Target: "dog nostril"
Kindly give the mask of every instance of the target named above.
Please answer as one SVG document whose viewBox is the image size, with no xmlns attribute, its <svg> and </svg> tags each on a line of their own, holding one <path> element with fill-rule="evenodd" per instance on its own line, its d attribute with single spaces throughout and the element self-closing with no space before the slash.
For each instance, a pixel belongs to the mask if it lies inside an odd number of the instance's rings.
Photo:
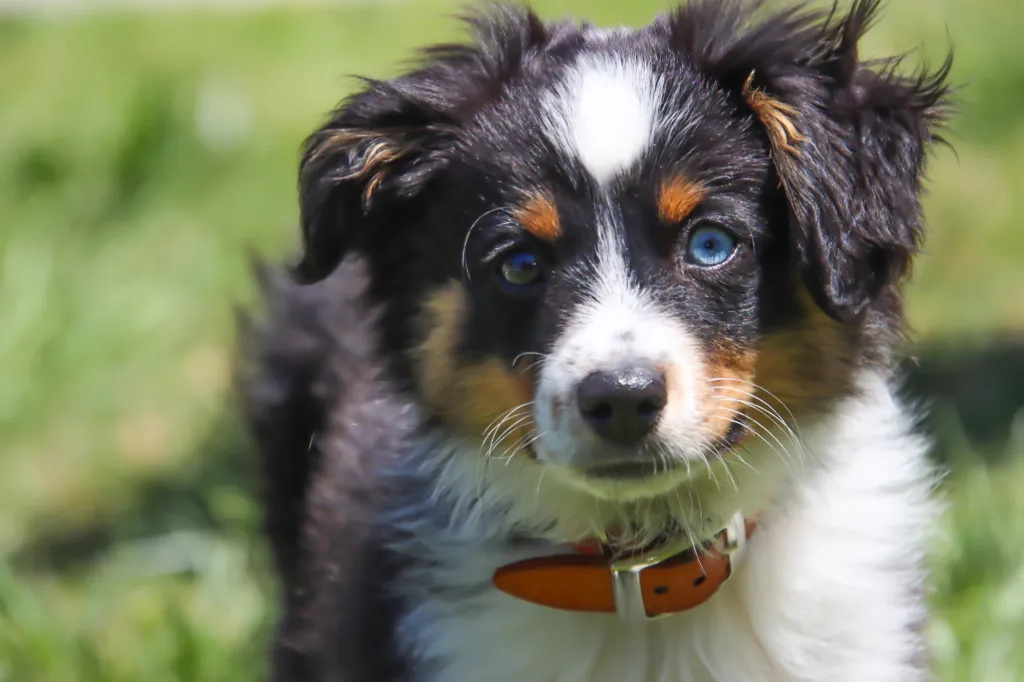
<svg viewBox="0 0 1024 682">
<path fill-rule="evenodd" d="M 583 410 L 587 417 L 597 421 L 606 421 L 612 417 L 613 413 L 613 408 L 611 404 L 606 402 L 599 402 L 585 408 Z"/>
<path fill-rule="evenodd" d="M 637 407 L 637 412 L 640 417 L 646 419 L 652 419 L 656 418 L 664 406 L 651 400 L 644 400 L 639 403 Z"/>
</svg>

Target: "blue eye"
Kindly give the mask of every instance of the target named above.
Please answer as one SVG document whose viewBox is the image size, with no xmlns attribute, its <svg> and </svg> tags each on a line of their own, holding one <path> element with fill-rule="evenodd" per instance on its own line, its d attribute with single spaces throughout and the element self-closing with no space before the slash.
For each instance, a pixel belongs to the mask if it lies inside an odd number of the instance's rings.
<svg viewBox="0 0 1024 682">
<path fill-rule="evenodd" d="M 732 254 L 736 247 L 735 238 L 722 228 L 711 226 L 705 226 L 699 228 L 692 233 L 688 242 L 686 256 L 687 261 L 702 266 L 713 266 L 725 262 Z"/>
<path fill-rule="evenodd" d="M 499 274 L 499 281 L 506 289 L 514 293 L 528 293 L 542 281 L 542 269 L 538 258 L 532 253 L 523 251 L 510 254 L 501 263 Z"/>
</svg>

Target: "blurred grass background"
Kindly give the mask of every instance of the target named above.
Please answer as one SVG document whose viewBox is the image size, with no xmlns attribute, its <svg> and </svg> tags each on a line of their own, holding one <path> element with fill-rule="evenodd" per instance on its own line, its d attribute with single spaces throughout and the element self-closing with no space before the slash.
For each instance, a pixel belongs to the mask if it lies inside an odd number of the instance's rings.
<svg viewBox="0 0 1024 682">
<path fill-rule="evenodd" d="M 391 75 L 415 44 L 459 36 L 452 1 L 346 2 L 332 7 L 203 8 L 59 13 L 0 13 L 0 682 L 260 680 L 273 597 L 253 499 L 254 477 L 228 400 L 234 303 L 253 300 L 246 253 L 283 254 L 296 243 L 295 176 L 299 142 L 352 85 L 346 74 Z M 957 154 L 939 148 L 933 160 L 928 204 L 931 234 L 908 298 L 921 361 L 911 376 L 912 391 L 936 406 L 929 424 L 940 440 L 934 456 L 952 471 L 944 485 L 951 504 L 933 551 L 935 612 L 928 633 L 940 679 L 977 682 L 1024 681 L 1024 230 L 1018 217 L 1024 213 L 1024 12 L 1021 0 L 893 0 L 864 50 L 869 57 L 908 50 L 936 64 L 953 43 L 962 111 L 948 132 Z M 642 24 L 666 5 L 659 0 L 539 0 L 534 4 L 545 16 L 586 15 L 600 23 Z"/>
</svg>

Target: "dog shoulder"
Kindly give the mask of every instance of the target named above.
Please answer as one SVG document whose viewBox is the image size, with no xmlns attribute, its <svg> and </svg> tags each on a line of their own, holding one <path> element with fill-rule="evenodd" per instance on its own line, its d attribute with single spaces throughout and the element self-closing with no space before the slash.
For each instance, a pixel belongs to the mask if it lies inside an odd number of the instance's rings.
<svg viewBox="0 0 1024 682">
<path fill-rule="evenodd" d="M 269 268 L 258 268 L 264 315 L 262 320 L 243 319 L 240 332 L 242 346 L 238 377 L 242 408 L 261 461 L 266 529 L 282 581 L 284 612 L 274 639 L 273 674 L 275 680 L 389 680 L 397 664 L 389 649 L 393 610 L 383 594 L 391 566 L 373 532 L 373 520 L 382 491 L 377 474 L 387 455 L 396 451 L 407 409 L 388 384 L 384 364 L 376 349 L 376 311 L 365 302 L 366 274 L 358 259 L 349 259 L 324 281 L 310 285 L 297 284 L 289 275 Z"/>
</svg>

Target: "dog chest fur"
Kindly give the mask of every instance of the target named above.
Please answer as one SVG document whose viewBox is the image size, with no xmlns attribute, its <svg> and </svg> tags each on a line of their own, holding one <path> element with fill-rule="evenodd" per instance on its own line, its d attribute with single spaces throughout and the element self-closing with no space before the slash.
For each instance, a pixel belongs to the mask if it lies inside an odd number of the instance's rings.
<svg viewBox="0 0 1024 682">
<path fill-rule="evenodd" d="M 411 608 L 402 619 L 401 638 L 418 663 L 421 682 L 509 681 L 562 682 L 691 682 L 832 680 L 853 682 L 924 679 L 918 623 L 923 617 L 923 544 L 936 510 L 930 494 L 933 479 L 924 459 L 925 444 L 911 433 L 911 420 L 878 377 L 867 377 L 863 396 L 845 401 L 830 418 L 804 433 L 810 454 L 795 476 L 787 479 L 786 504 L 771 507 L 731 580 L 707 603 L 693 611 L 645 624 L 625 624 L 613 616 L 563 612 L 527 604 L 488 587 L 492 568 L 520 557 L 490 537 L 482 516 L 474 539 L 472 523 L 434 529 L 438 537 L 421 537 L 420 547 L 445 548 L 431 556 L 432 568 L 409 577 Z M 441 596 L 426 596 L 438 585 L 446 585 Z"/>
</svg>

